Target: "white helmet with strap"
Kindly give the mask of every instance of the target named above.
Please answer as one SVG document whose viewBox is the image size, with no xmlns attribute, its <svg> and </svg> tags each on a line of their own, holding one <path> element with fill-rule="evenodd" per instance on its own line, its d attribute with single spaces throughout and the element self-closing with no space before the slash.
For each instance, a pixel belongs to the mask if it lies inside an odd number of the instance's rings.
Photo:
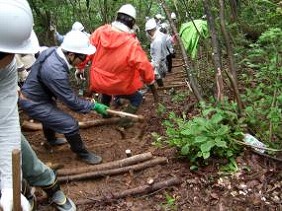
<svg viewBox="0 0 282 211">
<path fill-rule="evenodd" d="M 72 30 L 77 31 L 83 31 L 84 30 L 84 26 L 82 25 L 83 24 L 77 21 L 73 23 L 75 24 L 72 25 Z"/>
<path fill-rule="evenodd" d="M 120 13 L 125 14 L 135 19 L 136 19 L 136 9 L 130 4 L 126 4 L 122 6 L 121 7 L 118 11 L 117 13 Z"/>
<path fill-rule="evenodd" d="M 63 41 L 61 45 L 61 47 L 63 50 L 75 53 L 90 55 L 95 53 L 96 51 L 96 47 L 91 44 L 88 36 L 84 33 L 80 31 L 69 31 L 65 36 Z"/>
<path fill-rule="evenodd" d="M 154 18 L 152 18 L 148 20 L 145 25 L 145 31 L 151 30 L 157 27 L 157 26 L 156 22 Z"/>
<path fill-rule="evenodd" d="M 30 6 L 26 0 L 0 0 L 0 35 L 1 33 L 0 40 L 0 52 L 13 53 L 19 53 L 23 54 L 34 53 L 38 52 L 39 48 L 39 43 L 36 35 L 33 30 L 33 25 L 34 25 L 32 12 Z"/>
</svg>

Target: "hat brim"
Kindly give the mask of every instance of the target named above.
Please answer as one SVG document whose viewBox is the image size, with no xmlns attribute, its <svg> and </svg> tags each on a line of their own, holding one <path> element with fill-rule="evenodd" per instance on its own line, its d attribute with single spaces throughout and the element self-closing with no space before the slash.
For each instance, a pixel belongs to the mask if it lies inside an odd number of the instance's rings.
<svg viewBox="0 0 282 211">
<path fill-rule="evenodd" d="M 18 45 L 13 46 L 9 45 L 4 46 L 6 45 L 0 47 L 0 52 L 12 53 L 25 54 L 34 54 L 38 52 L 39 50 L 39 44 L 38 39 L 34 31 L 32 30 L 30 37 L 26 40 L 20 44 Z"/>
<path fill-rule="evenodd" d="M 74 52 L 77 53 L 89 55 L 94 54 L 96 51 L 96 47 L 92 45 L 89 45 L 88 47 L 84 49 L 80 49 Z"/>
</svg>

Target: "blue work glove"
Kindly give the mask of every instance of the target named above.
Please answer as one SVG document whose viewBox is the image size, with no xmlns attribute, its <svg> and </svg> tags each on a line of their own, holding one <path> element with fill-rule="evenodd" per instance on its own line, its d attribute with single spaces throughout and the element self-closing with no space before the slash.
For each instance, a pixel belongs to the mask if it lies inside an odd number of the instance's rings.
<svg viewBox="0 0 282 211">
<path fill-rule="evenodd" d="M 97 113 L 103 115 L 107 115 L 107 110 L 109 107 L 103 104 L 95 102 L 92 108 L 92 110 L 96 111 Z"/>
</svg>

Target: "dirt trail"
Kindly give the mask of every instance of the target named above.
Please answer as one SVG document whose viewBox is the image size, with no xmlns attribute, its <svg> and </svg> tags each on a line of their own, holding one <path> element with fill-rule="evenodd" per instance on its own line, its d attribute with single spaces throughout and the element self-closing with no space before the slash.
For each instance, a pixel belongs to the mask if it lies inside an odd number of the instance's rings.
<svg viewBox="0 0 282 211">
<path fill-rule="evenodd" d="M 209 166 L 196 172 L 190 172 L 188 160 L 178 159 L 176 151 L 167 147 L 158 148 L 152 144 L 153 140 L 152 133 L 165 134 L 162 125 L 163 118 L 157 113 L 158 105 L 155 104 L 151 93 L 146 93 L 141 107 L 137 114 L 143 115 L 145 119 L 144 125 L 137 123 L 122 134 L 115 125 L 103 125 L 80 130 L 82 137 L 89 149 L 102 156 L 104 163 L 127 158 L 125 151 L 129 148 L 134 155 L 150 152 L 156 157 L 167 157 L 167 163 L 157 165 L 137 171 L 130 171 L 109 176 L 103 176 L 91 179 L 68 182 L 62 185 L 63 190 L 78 204 L 78 210 L 102 210 L 106 211 L 121 210 L 139 211 L 144 210 L 148 211 L 152 210 L 249 210 L 260 209 L 267 210 L 282 209 L 281 204 L 273 202 L 271 193 L 281 190 L 282 184 L 282 175 L 278 172 L 280 165 L 267 162 L 258 156 L 246 152 L 237 160 L 249 167 L 250 171 L 243 171 L 231 178 L 226 178 L 217 174 L 217 165 Z M 38 155 L 45 163 L 61 164 L 68 169 L 87 167 L 84 163 L 80 162 L 70 150 L 68 145 L 52 148 L 52 152 L 41 145 L 43 138 L 42 131 L 24 132 L 24 133 Z M 181 60 L 175 58 L 173 72 L 168 74 L 164 80 L 165 86 L 172 86 L 167 89 L 158 89 L 162 102 L 169 110 L 180 111 L 186 110 L 188 115 L 191 108 L 187 108 L 193 98 L 188 96 L 185 101 L 177 104 L 171 102 L 171 98 L 177 94 L 179 90 L 187 90 L 181 65 Z M 147 193 L 135 196 L 130 196 L 120 199 L 113 199 L 113 195 L 138 187 L 148 185 L 148 180 L 157 183 L 173 177 L 179 178 L 181 184 L 157 190 L 152 193 Z M 80 121 L 100 119 L 101 117 L 94 113 L 83 115 L 75 114 L 66 108 L 61 107 L 69 112 Z M 53 210 L 41 197 L 39 211 Z M 259 193 L 259 188 L 264 188 L 263 193 L 268 190 L 270 196 L 264 200 Z M 137 137 L 142 127 L 144 127 L 144 135 L 141 139 Z M 246 184 L 250 188 L 243 195 L 244 189 L 240 184 Z M 93 203 L 82 204 L 85 200 Z M 23 119 L 28 119 L 25 115 L 21 114 Z M 37 196 L 41 196 L 39 190 Z"/>
</svg>

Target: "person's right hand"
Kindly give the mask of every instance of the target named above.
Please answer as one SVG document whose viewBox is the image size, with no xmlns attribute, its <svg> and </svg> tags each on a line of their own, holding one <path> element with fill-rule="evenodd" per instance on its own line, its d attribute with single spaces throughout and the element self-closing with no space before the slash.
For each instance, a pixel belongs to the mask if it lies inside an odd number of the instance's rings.
<svg viewBox="0 0 282 211">
<path fill-rule="evenodd" d="M 11 188 L 3 188 L 1 191 L 1 193 L 0 206 L 3 210 L 4 211 L 12 211 L 13 209 L 13 189 Z M 21 203 L 22 211 L 30 211 L 31 209 L 30 205 L 27 199 L 21 194 Z"/>
</svg>

